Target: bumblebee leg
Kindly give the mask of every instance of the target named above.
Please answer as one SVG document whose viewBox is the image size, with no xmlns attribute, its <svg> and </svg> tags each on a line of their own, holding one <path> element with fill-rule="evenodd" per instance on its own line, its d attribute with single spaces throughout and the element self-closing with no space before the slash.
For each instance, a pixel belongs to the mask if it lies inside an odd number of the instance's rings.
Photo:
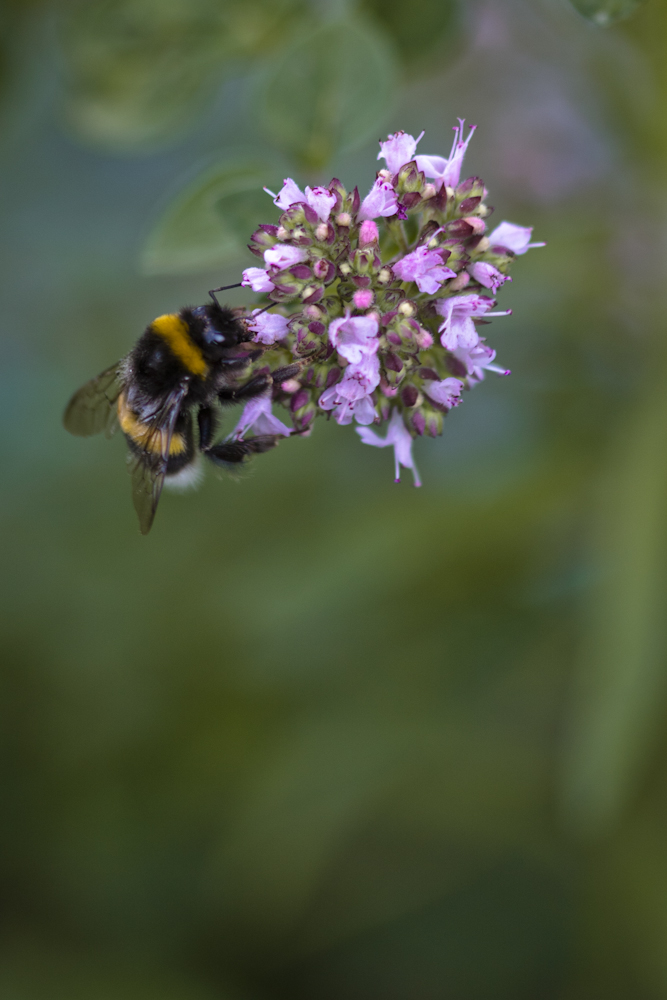
<svg viewBox="0 0 667 1000">
<path fill-rule="evenodd" d="M 225 387 L 217 394 L 221 403 L 228 404 L 249 400 L 266 392 L 272 384 L 279 384 L 294 376 L 300 372 L 302 366 L 298 363 L 276 369 L 272 372 L 261 372 L 239 387 Z"/>
<path fill-rule="evenodd" d="M 225 291 L 234 288 L 241 287 L 243 283 L 238 283 L 227 286 L 222 286 L 209 291 L 209 295 L 218 307 L 220 304 L 215 294 L 216 292 Z"/>
<path fill-rule="evenodd" d="M 255 376 L 243 385 L 237 386 L 223 387 L 218 393 L 218 399 L 223 404 L 233 404 L 237 402 L 246 401 L 262 394 L 268 390 L 272 383 L 272 379 L 269 372 L 263 372 Z"/>
<path fill-rule="evenodd" d="M 280 435 L 261 435 L 245 440 L 238 440 L 226 441 L 208 448 L 205 452 L 206 457 L 218 465 L 237 464 L 242 462 L 252 454 L 263 453 L 274 447 L 280 441 Z"/>
<path fill-rule="evenodd" d="M 202 407 L 199 411 L 197 416 L 199 432 L 199 447 L 201 451 L 205 451 L 211 446 L 216 430 L 216 420 L 213 411 L 210 407 Z"/>
</svg>

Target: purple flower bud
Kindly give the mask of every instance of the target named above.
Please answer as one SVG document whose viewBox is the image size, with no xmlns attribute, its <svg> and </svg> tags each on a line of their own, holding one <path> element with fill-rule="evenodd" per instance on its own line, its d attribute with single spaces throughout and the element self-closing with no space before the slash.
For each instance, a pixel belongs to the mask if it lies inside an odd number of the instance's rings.
<svg viewBox="0 0 667 1000">
<path fill-rule="evenodd" d="M 301 387 L 299 381 L 296 379 L 288 379 L 280 383 L 280 389 L 287 394 L 291 394 L 297 392 Z"/>
<path fill-rule="evenodd" d="M 327 284 L 334 280 L 336 273 L 336 268 L 333 262 L 321 259 L 314 264 L 314 273 L 319 278 L 326 284 Z"/>
<path fill-rule="evenodd" d="M 290 408 L 293 412 L 300 409 L 308 403 L 310 395 L 307 389 L 300 389 L 292 398 L 290 401 Z"/>
<path fill-rule="evenodd" d="M 384 359 L 385 368 L 396 373 L 400 373 L 403 369 L 403 363 L 400 358 L 396 353 L 389 351 L 384 356 L 383 361 Z"/>
<path fill-rule="evenodd" d="M 457 240 L 464 240 L 470 237 L 474 234 L 474 230 L 468 221 L 461 219 L 457 219 L 445 224 L 444 228 L 446 233 L 449 238 Z"/>
<path fill-rule="evenodd" d="M 423 436 L 425 431 L 426 423 L 424 416 L 420 411 L 416 411 L 411 416 L 411 423 L 418 435 Z"/>
<path fill-rule="evenodd" d="M 359 232 L 359 245 L 363 247 L 379 243 L 379 235 L 378 228 L 375 222 L 369 219 L 365 219 L 362 223 Z"/>
<path fill-rule="evenodd" d="M 372 305 L 374 298 L 374 294 L 372 290 L 368 289 L 359 289 L 354 293 L 353 298 L 354 306 L 360 310 L 366 310 Z"/>
<path fill-rule="evenodd" d="M 425 433 L 432 437 L 438 436 L 442 431 L 442 416 L 439 412 L 429 409 L 426 413 Z"/>
<path fill-rule="evenodd" d="M 467 216 L 462 220 L 465 222 L 471 227 L 475 235 L 480 235 L 484 233 L 486 228 L 486 224 L 481 218 L 474 216 Z"/>
<path fill-rule="evenodd" d="M 422 350 L 426 350 L 432 346 L 434 341 L 433 337 L 429 331 L 421 327 L 420 327 L 414 336 L 417 346 Z"/>
<path fill-rule="evenodd" d="M 406 210 L 410 210 L 420 203 L 422 199 L 420 194 L 417 192 L 409 192 L 401 195 L 401 204 Z"/>
<path fill-rule="evenodd" d="M 470 275 L 465 271 L 461 271 L 448 287 L 452 291 L 460 291 L 468 285 L 470 281 Z"/>
<path fill-rule="evenodd" d="M 320 286 L 316 287 L 308 286 L 302 291 L 303 301 L 306 304 L 314 304 L 320 301 L 324 296 L 325 292 L 323 287 Z"/>
<path fill-rule="evenodd" d="M 326 378 L 325 388 L 329 388 L 333 385 L 337 383 L 341 375 L 341 370 L 338 366 L 334 366 L 329 369 Z"/>
<path fill-rule="evenodd" d="M 306 264 L 299 264 L 289 268 L 289 273 L 298 280 L 310 280 L 312 277 L 312 271 Z"/>
<path fill-rule="evenodd" d="M 419 397 L 419 393 L 416 387 L 410 384 L 404 387 L 401 392 L 401 399 L 404 405 L 409 408 L 413 407 L 417 402 Z"/>
<path fill-rule="evenodd" d="M 457 185 L 456 193 L 459 198 L 464 198 L 478 195 L 485 196 L 486 192 L 482 179 L 472 175 Z"/>
<path fill-rule="evenodd" d="M 270 227 L 260 226 L 251 236 L 250 250 L 258 256 L 262 256 L 266 249 L 273 246 L 276 242 L 277 227 Z M 266 232 L 269 227 L 274 232 Z"/>
<path fill-rule="evenodd" d="M 459 205 L 459 211 L 462 215 L 467 216 L 469 215 L 477 208 L 481 201 L 481 196 L 477 196 L 475 197 L 470 197 L 463 200 Z"/>
</svg>

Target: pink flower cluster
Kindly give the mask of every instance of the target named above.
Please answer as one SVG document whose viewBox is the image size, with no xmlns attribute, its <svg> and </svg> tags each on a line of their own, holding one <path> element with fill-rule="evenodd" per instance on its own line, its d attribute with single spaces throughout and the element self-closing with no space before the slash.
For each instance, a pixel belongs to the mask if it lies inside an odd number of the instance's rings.
<svg viewBox="0 0 667 1000">
<path fill-rule="evenodd" d="M 463 393 L 485 378 L 485 372 L 510 373 L 494 363 L 496 353 L 479 333 L 478 323 L 512 314 L 510 309 L 497 310 L 495 295 L 511 279 L 508 271 L 515 257 L 544 244 L 531 242 L 532 229 L 505 221 L 487 233 L 486 187 L 478 176 L 461 180 L 464 156 L 474 132 L 460 119 L 448 157 L 416 154 L 424 133 L 416 138 L 399 130 L 381 143 L 378 158 L 386 162 L 363 200 L 356 189 L 349 193 L 336 178 L 326 187 L 301 188 L 289 177 L 278 193 L 266 190 L 282 213 L 277 225 L 263 225 L 254 233 L 249 247 L 264 265 L 244 269 L 242 284 L 265 297 L 265 305 L 245 313 L 248 336 L 265 349 L 256 366 L 272 367 L 298 362 L 298 374 L 274 387 L 273 391 L 248 403 L 234 433 L 239 438 L 254 434 L 308 434 L 317 414 L 331 415 L 338 424 L 358 423 L 357 431 L 365 445 L 394 448 L 397 480 L 402 467 L 411 469 L 416 486 L 420 483 L 412 455 L 413 438 L 441 434 L 445 415 L 462 401 Z M 291 429 L 272 414 L 272 403 L 284 407 L 291 415 Z M 385 436 L 373 429 L 387 423 Z"/>
</svg>

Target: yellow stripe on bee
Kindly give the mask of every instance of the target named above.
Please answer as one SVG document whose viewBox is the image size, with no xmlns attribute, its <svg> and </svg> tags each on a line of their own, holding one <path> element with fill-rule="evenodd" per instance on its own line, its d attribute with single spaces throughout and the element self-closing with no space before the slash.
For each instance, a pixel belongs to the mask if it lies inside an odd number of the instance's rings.
<svg viewBox="0 0 667 1000">
<path fill-rule="evenodd" d="M 167 443 L 168 432 L 164 429 L 156 431 L 139 419 L 136 415 L 127 405 L 124 392 L 118 397 L 118 416 L 121 429 L 139 448 L 152 454 L 164 455 Z M 178 455 L 186 451 L 186 441 L 180 433 L 174 433 L 169 444 L 169 456 Z"/>
<path fill-rule="evenodd" d="M 187 324 L 176 314 L 165 314 L 158 317 L 152 322 L 151 329 L 166 342 L 173 353 L 191 373 L 202 376 L 207 373 L 208 367 L 199 348 L 190 337 Z"/>
</svg>

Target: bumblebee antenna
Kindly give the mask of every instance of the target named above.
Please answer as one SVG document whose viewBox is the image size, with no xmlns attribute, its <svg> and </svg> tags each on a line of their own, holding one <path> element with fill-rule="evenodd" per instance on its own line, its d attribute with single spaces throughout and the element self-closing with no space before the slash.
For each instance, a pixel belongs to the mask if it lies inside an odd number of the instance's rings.
<svg viewBox="0 0 667 1000">
<path fill-rule="evenodd" d="M 239 287 L 242 287 L 242 282 L 234 284 L 227 286 L 222 286 L 209 291 L 208 294 L 213 300 L 216 305 L 220 307 L 220 304 L 217 298 L 215 293 L 228 290 Z"/>
</svg>

